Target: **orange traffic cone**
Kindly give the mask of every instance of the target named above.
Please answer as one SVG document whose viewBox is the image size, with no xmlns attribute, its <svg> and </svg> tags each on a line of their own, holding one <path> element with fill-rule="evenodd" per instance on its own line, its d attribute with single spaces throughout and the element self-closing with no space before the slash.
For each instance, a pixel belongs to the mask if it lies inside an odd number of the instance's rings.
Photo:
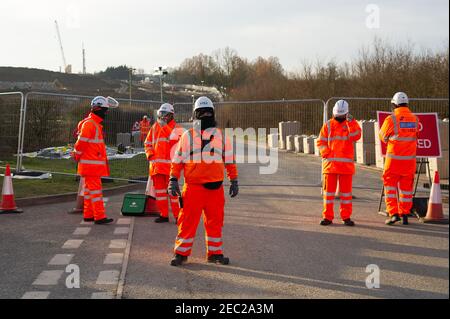
<svg viewBox="0 0 450 319">
<path fill-rule="evenodd" d="M 156 194 L 151 177 L 149 176 L 148 180 L 145 194 L 147 195 L 145 210 L 145 213 L 152 215 L 158 215 L 159 217 L 159 210 L 156 203 Z"/>
<path fill-rule="evenodd" d="M 423 221 L 423 222 L 427 223 L 448 224 L 448 219 L 444 215 L 443 210 L 442 199 L 439 174 L 440 173 L 436 172 L 433 184 L 431 189 L 430 198 L 428 205 L 428 209 L 427 214 Z"/>
<path fill-rule="evenodd" d="M 79 186 L 77 198 L 76 207 L 69 211 L 68 213 L 71 214 L 81 214 L 83 213 L 84 205 L 84 197 L 85 187 L 84 182 L 85 184 L 84 177 L 80 177 L 80 181 Z"/>
<path fill-rule="evenodd" d="M 4 178 L 3 182 L 2 197 L 2 201 L 0 207 L 0 214 L 17 213 L 22 213 L 23 211 L 17 208 L 14 197 L 14 193 L 13 188 L 11 173 L 9 164 L 7 164 Z"/>
</svg>

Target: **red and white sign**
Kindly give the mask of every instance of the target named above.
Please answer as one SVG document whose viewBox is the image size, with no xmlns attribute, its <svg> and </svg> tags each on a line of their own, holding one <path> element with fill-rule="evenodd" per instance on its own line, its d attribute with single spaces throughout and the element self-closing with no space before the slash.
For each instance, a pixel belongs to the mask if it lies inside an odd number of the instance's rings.
<svg viewBox="0 0 450 319">
<path fill-rule="evenodd" d="M 438 158 L 442 157 L 441 150 L 440 138 L 438 120 L 438 113 L 415 113 L 419 120 L 420 124 L 420 130 L 418 142 L 417 146 L 417 158 Z M 381 128 L 386 118 L 393 114 L 389 112 L 385 112 L 379 111 L 377 113 L 378 123 L 380 123 L 380 128 Z M 381 147 L 382 155 L 385 157 L 386 154 L 387 144 L 381 141 Z"/>
</svg>

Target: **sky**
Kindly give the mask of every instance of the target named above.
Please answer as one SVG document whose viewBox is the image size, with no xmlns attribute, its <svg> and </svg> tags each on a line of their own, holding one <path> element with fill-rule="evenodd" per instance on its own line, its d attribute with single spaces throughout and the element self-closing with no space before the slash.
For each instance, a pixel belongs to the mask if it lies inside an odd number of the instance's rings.
<svg viewBox="0 0 450 319">
<path fill-rule="evenodd" d="M 58 21 L 67 63 L 73 65 L 73 70 L 76 74 L 82 70 L 82 42 L 85 46 L 87 71 L 91 73 L 103 70 L 109 66 L 128 65 L 151 73 L 157 66 L 176 67 L 186 58 L 202 53 L 209 54 L 220 48 L 230 47 L 251 61 L 259 56 L 266 57 L 277 56 L 286 71 L 298 71 L 304 61 L 331 60 L 341 63 L 353 60 L 362 47 L 370 44 L 377 37 L 394 44 L 414 43 L 417 50 L 429 49 L 440 50 L 447 48 L 449 41 L 449 0 L 324 0 L 320 1 L 288 0 L 79 0 L 0 0 L 0 66 L 30 67 L 58 71 L 63 64 L 56 33 L 54 20 Z"/>
</svg>

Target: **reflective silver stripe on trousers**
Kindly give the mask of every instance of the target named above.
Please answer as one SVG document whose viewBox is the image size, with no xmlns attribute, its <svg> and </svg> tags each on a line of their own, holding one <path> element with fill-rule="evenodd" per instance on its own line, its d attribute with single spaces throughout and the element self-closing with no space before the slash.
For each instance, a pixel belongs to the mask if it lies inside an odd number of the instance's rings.
<svg viewBox="0 0 450 319">
<path fill-rule="evenodd" d="M 396 194 L 386 194 L 385 197 L 388 198 L 395 198 L 396 200 L 397 196 Z"/>
<path fill-rule="evenodd" d="M 416 156 L 400 156 L 388 153 L 386 156 L 388 157 L 386 158 L 389 158 L 397 160 L 415 160 L 416 158 Z"/>
<path fill-rule="evenodd" d="M 341 204 L 352 204 L 352 200 L 343 200 L 342 199 Z"/>
<path fill-rule="evenodd" d="M 402 198 L 402 197 L 398 200 L 401 202 L 408 203 L 412 203 L 413 201 L 413 199 L 411 198 Z"/>
<path fill-rule="evenodd" d="M 334 204 L 334 200 L 324 200 L 325 204 Z"/>
<path fill-rule="evenodd" d="M 159 159 L 155 159 L 157 160 L 153 160 L 152 162 L 157 163 L 171 163 L 171 160 Z"/>
<path fill-rule="evenodd" d="M 193 248 L 189 247 L 176 247 L 175 250 L 178 251 L 183 252 L 187 252 L 191 250 Z"/>
<path fill-rule="evenodd" d="M 106 165 L 106 161 L 102 161 L 88 160 L 80 160 L 80 163 L 84 164 L 97 165 Z"/>
<path fill-rule="evenodd" d="M 352 197 L 352 193 L 340 193 L 340 197 Z"/>
<path fill-rule="evenodd" d="M 395 187 L 390 186 L 386 186 L 385 189 L 387 191 L 393 191 L 397 192 L 397 188 Z"/>
<path fill-rule="evenodd" d="M 216 247 L 212 246 L 208 246 L 208 251 L 212 251 L 213 252 L 223 250 L 222 246 Z"/>
<path fill-rule="evenodd" d="M 353 163 L 353 160 L 352 159 L 344 158 L 328 158 L 324 160 L 326 161 L 324 162 L 342 162 Z"/>
<path fill-rule="evenodd" d="M 93 203 L 98 202 L 103 200 L 103 198 L 101 197 L 96 197 L 98 198 L 94 198 L 91 200 Z"/>
<path fill-rule="evenodd" d="M 92 195 L 95 195 L 102 194 L 102 190 L 97 190 L 95 191 L 90 191 L 91 196 Z"/>
<path fill-rule="evenodd" d="M 222 242 L 222 238 L 206 237 L 206 240 L 210 242 L 218 243 Z"/>
<path fill-rule="evenodd" d="M 327 192 L 326 191 L 325 196 L 330 197 L 335 197 L 335 193 Z"/>
<path fill-rule="evenodd" d="M 87 195 L 86 196 L 85 194 L 84 199 L 90 200 L 91 198 L 91 196 Z"/>
<path fill-rule="evenodd" d="M 156 197 L 156 201 L 162 201 L 167 200 L 167 197 Z"/>
<path fill-rule="evenodd" d="M 182 244 L 189 244 L 194 242 L 194 238 L 191 238 L 185 239 L 177 237 L 176 240 L 177 241 L 181 243 Z"/>
<path fill-rule="evenodd" d="M 414 192 L 410 191 L 404 191 L 400 189 L 399 192 L 401 195 L 410 195 L 410 196 L 414 195 Z"/>
</svg>

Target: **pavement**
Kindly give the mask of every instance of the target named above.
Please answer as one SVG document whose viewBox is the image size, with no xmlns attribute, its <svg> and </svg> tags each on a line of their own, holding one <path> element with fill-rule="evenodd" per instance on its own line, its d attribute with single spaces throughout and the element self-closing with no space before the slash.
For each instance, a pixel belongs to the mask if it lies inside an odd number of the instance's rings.
<svg viewBox="0 0 450 319">
<path fill-rule="evenodd" d="M 341 224 L 337 213 L 335 223 L 329 227 L 320 226 L 322 203 L 320 188 L 307 186 L 292 186 L 301 179 L 305 185 L 320 183 L 320 161 L 312 156 L 302 157 L 286 153 L 281 156 L 281 171 L 274 175 L 258 178 L 256 165 L 241 165 L 241 192 L 236 199 L 227 199 L 224 232 L 224 249 L 231 262 L 228 266 L 206 264 L 205 259 L 204 227 L 200 222 L 191 258 L 184 267 L 169 267 L 177 228 L 173 221 L 167 224 L 155 224 L 153 217 L 125 217 L 120 215 L 123 194 L 109 197 L 106 203 L 108 214 L 116 220 L 113 224 L 100 226 L 81 222 L 81 216 L 66 213 L 75 203 L 70 202 L 28 207 L 22 215 L 0 215 L 0 298 L 87 299 L 111 298 L 140 299 L 255 298 L 293 299 L 310 298 L 401 298 L 413 299 L 436 298 L 449 299 L 449 226 L 423 224 L 413 217 L 409 226 L 397 225 L 390 227 L 384 225 L 384 217 L 378 215 L 379 185 L 379 172 L 371 169 L 359 169 L 354 183 L 361 186 L 354 190 L 354 229 Z M 379 288 L 369 289 L 365 283 L 373 269 L 379 270 Z"/>
</svg>

